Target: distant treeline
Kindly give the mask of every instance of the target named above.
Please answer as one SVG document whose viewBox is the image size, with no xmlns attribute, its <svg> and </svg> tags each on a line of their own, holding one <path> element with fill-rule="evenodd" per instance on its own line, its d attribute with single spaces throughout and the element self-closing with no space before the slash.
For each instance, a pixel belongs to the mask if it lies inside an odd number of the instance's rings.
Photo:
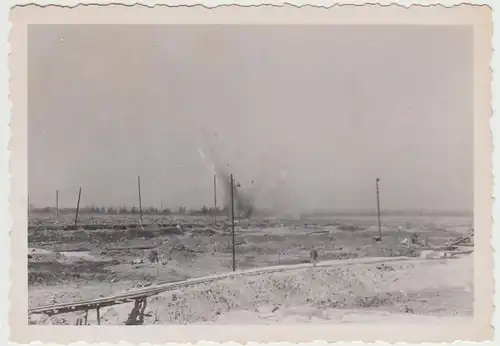
<svg viewBox="0 0 500 346">
<path fill-rule="evenodd" d="M 188 209 L 185 207 L 179 207 L 174 209 L 164 208 L 164 209 L 152 207 L 143 208 L 141 212 L 145 215 L 150 214 L 158 215 L 160 214 L 169 215 L 174 214 L 197 215 L 223 215 L 227 214 L 227 208 L 209 208 L 204 206 L 199 209 Z M 141 210 L 137 207 L 106 207 L 86 206 L 79 209 L 79 213 L 86 214 L 84 213 L 101 214 L 139 214 Z M 47 213 L 56 213 L 56 207 L 47 207 L 39 208 L 31 207 L 30 212 Z M 59 213 L 76 213 L 76 208 L 59 208 Z"/>
<path fill-rule="evenodd" d="M 198 215 L 228 215 L 228 208 L 216 208 L 203 206 L 199 209 L 188 209 L 185 207 L 181 206 L 173 209 L 167 208 L 164 209 L 152 207 L 143 208 L 142 213 L 145 215 L 149 214 L 152 215 Z M 425 216 L 458 217 L 464 217 L 473 216 L 473 211 L 447 210 L 385 210 L 381 212 L 381 216 L 393 216 L 412 217 Z M 377 217 L 376 211 L 358 210 L 342 210 L 340 211 L 320 211 L 302 212 L 299 218 L 330 217 L 356 217 Z M 85 213 L 100 214 L 140 214 L 139 207 L 128 207 L 124 206 L 118 207 L 107 207 L 85 206 L 80 208 L 79 212 L 85 214 Z M 56 213 L 56 207 L 45 207 L 41 208 L 31 207 L 30 212 L 47 213 Z M 261 209 L 254 213 L 263 216 L 272 216 L 275 214 L 270 210 Z M 59 208 L 59 213 L 70 213 L 74 214 L 77 208 Z"/>
</svg>

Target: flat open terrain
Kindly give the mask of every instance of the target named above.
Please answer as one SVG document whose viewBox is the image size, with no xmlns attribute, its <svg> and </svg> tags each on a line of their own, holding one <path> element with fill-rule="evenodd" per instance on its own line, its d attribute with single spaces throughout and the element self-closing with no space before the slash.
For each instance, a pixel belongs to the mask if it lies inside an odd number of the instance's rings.
<svg viewBox="0 0 500 346">
<path fill-rule="evenodd" d="M 455 259 L 426 260 L 418 258 L 423 250 L 442 247 L 448 242 L 468 234 L 472 226 L 472 217 L 383 217 L 383 241 L 374 241 L 377 234 L 376 217 L 332 217 L 303 220 L 241 220 L 235 229 L 236 265 L 238 270 L 280 265 L 291 265 L 309 262 L 309 252 L 313 247 L 318 250 L 320 262 L 350 259 L 373 258 L 416 257 L 410 261 L 328 267 L 304 268 L 223 279 L 163 293 L 148 300 L 144 323 L 326 323 L 347 321 L 355 316 L 367 321 L 388 314 L 402 314 L 408 317 L 472 316 L 472 256 Z M 145 215 L 141 229 L 135 215 L 81 215 L 78 230 L 63 229 L 71 222 L 71 215 L 57 218 L 53 215 L 31 213 L 30 218 L 28 265 L 29 307 L 103 297 L 138 287 L 232 271 L 232 242 L 231 229 L 223 219 L 214 225 L 212 218 L 194 217 L 174 218 L 158 215 Z M 101 323 L 124 324 L 134 304 L 124 304 L 103 309 Z M 30 316 L 30 323 L 74 324 L 79 315 L 75 313 L 48 317 L 41 315 Z M 153 248 L 159 251 L 161 264 L 151 264 L 148 257 Z M 404 241 L 416 232 L 419 244 L 408 247 Z"/>
</svg>

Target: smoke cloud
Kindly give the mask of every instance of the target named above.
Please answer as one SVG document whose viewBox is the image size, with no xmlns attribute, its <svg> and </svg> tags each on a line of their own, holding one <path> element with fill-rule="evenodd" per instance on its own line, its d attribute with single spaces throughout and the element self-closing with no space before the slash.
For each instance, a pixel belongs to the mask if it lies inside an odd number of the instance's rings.
<svg viewBox="0 0 500 346">
<path fill-rule="evenodd" d="M 207 168 L 216 175 L 216 178 L 218 182 L 218 186 L 222 186 L 224 201 L 224 207 L 231 211 L 231 193 L 233 194 L 235 215 L 241 216 L 248 219 L 253 213 L 255 209 L 255 196 L 252 194 L 233 177 L 233 189 L 231 192 L 231 174 L 226 164 L 225 166 L 218 158 L 212 145 L 209 156 L 201 147 L 198 148 L 198 152 L 202 161 Z M 205 135 L 205 137 L 207 132 L 203 131 Z"/>
</svg>

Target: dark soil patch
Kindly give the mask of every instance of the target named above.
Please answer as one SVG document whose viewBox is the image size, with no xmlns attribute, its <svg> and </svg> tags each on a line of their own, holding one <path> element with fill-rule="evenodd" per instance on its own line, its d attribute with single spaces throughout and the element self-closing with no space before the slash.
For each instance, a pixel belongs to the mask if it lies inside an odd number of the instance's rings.
<svg viewBox="0 0 500 346">
<path fill-rule="evenodd" d="M 81 261 L 71 264 L 64 264 L 56 261 L 44 262 L 28 262 L 28 285 L 39 284 L 43 284 L 47 285 L 64 283 L 69 282 L 93 280 L 101 280 L 111 273 L 104 268 L 111 264 L 117 264 L 118 262 L 113 260 L 109 262 L 103 262 Z"/>
</svg>

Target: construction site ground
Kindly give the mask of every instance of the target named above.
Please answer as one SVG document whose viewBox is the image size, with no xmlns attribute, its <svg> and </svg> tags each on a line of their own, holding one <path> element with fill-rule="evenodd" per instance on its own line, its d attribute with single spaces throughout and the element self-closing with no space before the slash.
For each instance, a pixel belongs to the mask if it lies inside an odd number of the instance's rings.
<svg viewBox="0 0 500 346">
<path fill-rule="evenodd" d="M 238 270 L 289 265 L 290 270 L 263 272 L 255 275 L 233 276 L 167 291 L 148 298 L 143 324 L 230 323 L 248 324 L 301 323 L 371 322 L 385 318 L 401 321 L 407 319 L 468 318 L 472 316 L 473 289 L 472 255 L 462 255 L 443 258 L 442 248 L 467 234 L 472 227 L 472 218 L 460 217 L 383 217 L 382 241 L 377 241 L 376 217 L 337 217 L 300 220 L 269 219 L 238 222 L 235 233 L 236 266 Z M 30 215 L 30 230 L 28 234 L 28 268 L 29 308 L 53 304 L 104 297 L 142 287 L 232 271 L 232 243 L 231 228 L 222 220 L 215 226 L 212 218 L 171 218 L 149 215 L 143 219 L 144 228 L 122 229 L 62 230 L 66 218 L 43 215 Z M 134 304 L 128 303 L 102 308 L 100 324 L 125 324 Z M 84 312 L 75 312 L 51 316 L 40 314 L 30 315 L 29 322 L 33 324 L 75 324 Z M 123 215 L 83 215 L 79 220 L 89 225 L 105 223 L 138 223 L 136 215 L 127 221 Z M 318 249 L 320 264 L 316 267 L 300 265 L 308 263 L 311 248 Z M 360 263 L 351 265 L 321 266 L 322 263 L 336 262 L 350 259 L 361 259 Z M 160 253 L 160 263 L 150 263 L 149 254 L 154 249 Z M 362 258 L 381 258 L 377 263 L 362 263 Z M 472 243 L 465 242 L 457 250 L 472 250 Z M 418 237 L 417 243 L 408 247 L 408 241 L 416 233 Z M 382 262 L 396 257 L 410 257 L 410 260 Z M 95 314 L 89 314 L 88 324 L 96 324 Z"/>
</svg>

